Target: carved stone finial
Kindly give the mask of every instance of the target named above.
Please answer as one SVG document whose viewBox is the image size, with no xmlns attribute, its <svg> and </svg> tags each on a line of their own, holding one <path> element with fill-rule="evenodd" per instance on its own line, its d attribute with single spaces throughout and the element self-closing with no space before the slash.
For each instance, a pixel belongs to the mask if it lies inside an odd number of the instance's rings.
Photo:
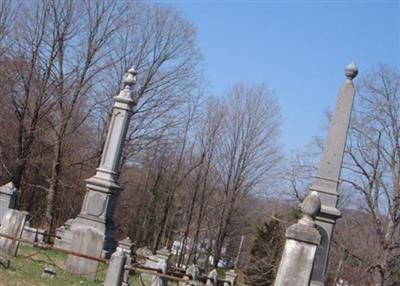
<svg viewBox="0 0 400 286">
<path fill-rule="evenodd" d="M 308 195 L 304 200 L 301 205 L 301 209 L 303 216 L 299 221 L 300 224 L 313 225 L 314 225 L 314 221 L 319 212 L 321 208 L 321 201 L 316 191 L 311 191 Z"/>
<path fill-rule="evenodd" d="M 358 69 L 354 62 L 350 63 L 352 64 L 347 65 L 345 70 L 345 74 L 348 80 L 352 81 L 357 75 L 358 73 Z"/>
<path fill-rule="evenodd" d="M 132 67 L 124 74 L 122 82 L 123 82 L 124 88 L 129 88 L 133 86 L 136 82 L 137 77 L 136 79 L 137 72 L 135 68 L 133 67 Z"/>
</svg>

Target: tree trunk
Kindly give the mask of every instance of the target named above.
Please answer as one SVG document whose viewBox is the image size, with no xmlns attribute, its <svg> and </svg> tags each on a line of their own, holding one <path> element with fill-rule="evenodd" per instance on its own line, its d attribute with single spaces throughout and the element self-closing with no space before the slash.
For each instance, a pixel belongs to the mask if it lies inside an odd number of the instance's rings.
<svg viewBox="0 0 400 286">
<path fill-rule="evenodd" d="M 191 223 L 192 225 L 193 213 L 194 215 L 195 204 L 197 200 L 198 193 L 200 185 L 201 174 L 202 168 L 200 168 L 197 178 L 196 177 L 195 188 L 194 192 L 189 208 L 189 212 L 187 221 L 181 246 L 182 250 L 179 256 L 178 263 L 178 267 L 180 267 L 184 259 L 184 257 L 186 253 L 186 245 L 189 234 Z"/>
<path fill-rule="evenodd" d="M 166 202 L 164 206 L 163 211 L 162 219 L 160 223 L 160 229 L 157 235 L 155 243 L 153 249 L 153 253 L 155 254 L 157 250 L 160 246 L 161 240 L 165 231 L 167 221 L 170 209 L 174 196 L 174 192 L 172 190 L 171 192 L 168 196 Z"/>
<path fill-rule="evenodd" d="M 45 225 L 44 227 L 45 233 L 49 235 L 44 239 L 48 243 L 52 242 L 51 236 L 55 234 L 55 230 L 56 208 L 55 210 L 59 184 L 59 179 L 61 174 L 62 158 L 62 139 L 57 137 L 57 141 L 54 147 L 54 158 L 52 163 L 51 176 L 49 183 L 48 193 L 47 194 L 45 220 Z"/>
</svg>

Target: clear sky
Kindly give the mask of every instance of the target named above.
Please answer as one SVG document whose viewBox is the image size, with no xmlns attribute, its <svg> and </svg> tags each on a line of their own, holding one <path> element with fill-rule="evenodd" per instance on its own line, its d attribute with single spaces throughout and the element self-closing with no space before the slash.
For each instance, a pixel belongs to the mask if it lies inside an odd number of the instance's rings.
<svg viewBox="0 0 400 286">
<path fill-rule="evenodd" d="M 304 146 L 318 133 L 323 122 L 323 112 L 326 108 L 333 109 L 338 89 L 344 79 L 344 68 L 350 61 L 355 61 L 360 70 L 359 77 L 365 71 L 381 63 L 400 67 L 400 1 L 260 1 L 224 2 L 180 1 L 163 1 L 181 10 L 183 14 L 197 29 L 199 46 L 205 61 L 205 70 L 210 92 L 217 95 L 223 93 L 233 82 L 242 81 L 250 84 L 257 83 L 266 83 L 277 98 L 282 108 L 283 118 L 282 139 L 286 151 Z"/>
</svg>

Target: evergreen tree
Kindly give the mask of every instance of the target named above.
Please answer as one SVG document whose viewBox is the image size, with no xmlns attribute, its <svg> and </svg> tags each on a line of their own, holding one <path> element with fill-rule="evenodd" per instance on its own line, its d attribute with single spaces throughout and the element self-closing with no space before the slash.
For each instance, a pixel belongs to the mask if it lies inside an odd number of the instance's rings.
<svg viewBox="0 0 400 286">
<path fill-rule="evenodd" d="M 253 286 L 265 286 L 273 284 L 279 264 L 285 241 L 285 233 L 284 228 L 278 220 L 268 220 L 270 221 L 265 221 L 263 226 L 257 229 L 257 236 L 252 247 L 250 264 L 246 267 L 245 271 L 247 284 Z"/>
</svg>

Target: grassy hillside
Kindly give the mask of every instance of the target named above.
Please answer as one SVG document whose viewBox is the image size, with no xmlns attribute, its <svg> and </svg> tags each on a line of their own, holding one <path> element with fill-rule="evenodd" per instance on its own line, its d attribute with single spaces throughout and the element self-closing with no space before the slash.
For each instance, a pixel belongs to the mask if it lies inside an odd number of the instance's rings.
<svg viewBox="0 0 400 286">
<path fill-rule="evenodd" d="M 100 264 L 98 276 L 98 280 L 96 282 L 92 282 L 78 276 L 69 273 L 64 270 L 64 263 L 66 259 L 66 255 L 52 250 L 43 250 L 27 246 L 20 246 L 17 257 L 13 258 L 11 261 L 10 267 L 6 269 L 0 265 L 0 286 L 29 286 L 33 285 L 38 286 L 72 286 L 83 285 L 88 286 L 103 285 L 107 269 L 105 264 Z M 45 267 L 51 267 L 56 271 L 57 275 L 52 279 L 41 277 L 42 272 Z M 137 285 L 134 280 L 131 285 Z"/>
</svg>

